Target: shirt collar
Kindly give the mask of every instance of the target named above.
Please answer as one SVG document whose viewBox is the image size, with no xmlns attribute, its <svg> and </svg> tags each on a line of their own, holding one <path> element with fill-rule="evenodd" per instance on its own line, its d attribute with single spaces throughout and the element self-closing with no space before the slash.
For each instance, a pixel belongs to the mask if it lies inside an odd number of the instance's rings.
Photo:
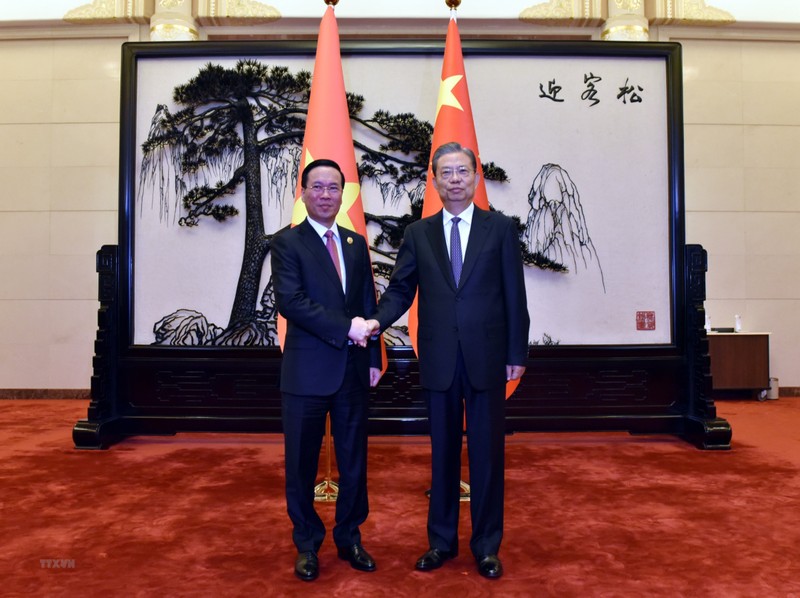
<svg viewBox="0 0 800 598">
<path fill-rule="evenodd" d="M 318 233 L 320 237 L 324 239 L 325 232 L 329 230 L 327 227 L 320 223 L 307 216 L 307 220 L 314 230 Z M 333 231 L 335 238 L 339 239 L 340 237 L 338 226 L 336 222 L 329 228 Z"/>
<path fill-rule="evenodd" d="M 463 211 L 457 216 L 468 225 L 471 225 L 471 221 L 473 217 L 475 205 L 474 202 L 470 202 L 470 205 Z M 449 223 L 455 216 L 448 211 L 443 207 L 443 221 L 445 225 Z"/>
</svg>

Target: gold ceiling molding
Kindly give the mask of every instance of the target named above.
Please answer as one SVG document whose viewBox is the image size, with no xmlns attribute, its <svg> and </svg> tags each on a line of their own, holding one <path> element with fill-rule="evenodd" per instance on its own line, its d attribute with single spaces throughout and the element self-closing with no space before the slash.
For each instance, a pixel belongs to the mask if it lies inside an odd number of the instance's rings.
<svg viewBox="0 0 800 598">
<path fill-rule="evenodd" d="M 196 21 L 202 25 L 235 25 L 267 23 L 280 19 L 282 15 L 277 9 L 256 0 L 197 0 L 197 8 Z"/>
<path fill-rule="evenodd" d="M 646 0 L 646 10 L 651 24 L 658 25 L 683 24 L 690 25 L 723 25 L 735 23 L 736 19 L 732 14 L 724 10 L 708 5 L 706 0 Z"/>
<path fill-rule="evenodd" d="M 616 7 L 619 9 L 631 12 L 637 12 L 642 6 L 643 0 L 614 0 Z"/>
<path fill-rule="evenodd" d="M 539 25 L 564 26 L 594 26 L 603 22 L 607 17 L 607 7 L 606 0 L 550 0 L 546 2 L 533 5 L 521 11 L 519 17 L 521 21 Z M 622 0 L 628 2 L 634 2 L 642 0 Z"/>
<path fill-rule="evenodd" d="M 85 24 L 104 23 L 117 23 L 121 22 L 132 23 L 148 23 L 154 11 L 154 0 L 94 0 L 90 3 L 81 5 L 67 12 L 63 17 L 66 22 Z"/>
</svg>

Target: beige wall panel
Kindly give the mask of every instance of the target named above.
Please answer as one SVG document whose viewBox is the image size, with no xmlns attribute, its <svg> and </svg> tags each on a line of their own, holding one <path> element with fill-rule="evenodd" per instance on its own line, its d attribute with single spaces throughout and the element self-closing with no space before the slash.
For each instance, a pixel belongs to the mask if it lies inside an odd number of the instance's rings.
<svg viewBox="0 0 800 598">
<path fill-rule="evenodd" d="M 23 124 L 30 123 L 46 123 L 51 122 L 52 90 L 53 85 L 52 81 L 31 80 L 13 80 L 0 83 L 0 124 L 11 123 Z"/>
<path fill-rule="evenodd" d="M 0 302 L 0 345 L 6 345 L 14 343 L 40 345 L 42 349 L 52 342 L 53 336 L 49 328 L 48 301 L 42 300 L 7 300 Z M 4 382 L 2 388 L 8 388 Z M 4 362 L 0 367 L 5 367 Z"/>
<path fill-rule="evenodd" d="M 686 214 L 686 238 L 688 243 L 700 243 L 711 255 L 735 255 L 740 256 L 745 254 L 745 235 L 746 219 L 744 214 L 740 212 L 692 212 Z"/>
<path fill-rule="evenodd" d="M 53 126 L 52 135 L 52 164 L 57 167 L 118 166 L 119 144 L 119 126 L 115 122 L 106 124 L 59 124 Z"/>
<path fill-rule="evenodd" d="M 741 82 L 742 77 L 741 42 L 732 42 L 722 43 L 710 40 L 680 40 L 682 47 L 684 80 Z"/>
<path fill-rule="evenodd" d="M 744 154 L 744 164 L 748 167 L 779 168 L 796 169 L 800 167 L 800 127 L 764 126 L 746 126 L 743 132 Z"/>
<path fill-rule="evenodd" d="M 742 92 L 742 108 L 744 123 L 760 125 L 781 125 L 796 126 L 800 125 L 800 82 L 778 82 L 766 84 L 764 83 L 744 82 Z"/>
<path fill-rule="evenodd" d="M 685 205 L 687 211 L 738 211 L 744 209 L 745 203 L 743 188 L 743 181 L 744 177 L 742 169 L 734 168 L 693 167 L 685 170 Z"/>
<path fill-rule="evenodd" d="M 770 375 L 779 378 L 781 386 L 800 386 L 800 380 L 798 376 L 798 364 L 800 364 L 800 345 L 797 341 L 797 332 L 800 328 L 800 300 L 752 300 L 747 302 L 747 317 L 744 321 L 745 330 L 770 332 Z"/>
<path fill-rule="evenodd" d="M 738 125 L 743 123 L 743 109 L 742 86 L 741 82 L 729 81 L 709 81 L 693 80 L 685 82 L 684 93 L 684 123 L 689 124 L 709 124 L 713 123 Z"/>
<path fill-rule="evenodd" d="M 41 166 L 29 167 L 8 167 L 0 161 L 0 187 L 3 191 L 0 195 L 0 213 L 7 211 L 46 211 L 50 209 L 51 173 L 49 169 Z M 0 136 L 2 133 L 2 127 L 0 127 Z"/>
<path fill-rule="evenodd" d="M 3 305 L 2 300 L 35 300 L 47 296 L 49 292 L 48 267 L 50 256 L 44 255 L 0 255 L 0 278 L 3 282 L 0 286 L 0 310 Z"/>
<path fill-rule="evenodd" d="M 116 38 L 90 39 L 60 40 L 56 42 L 54 60 L 54 78 L 58 80 L 67 80 L 72 79 L 83 80 L 106 79 L 119 80 L 121 75 L 121 45 L 124 40 Z"/>
<path fill-rule="evenodd" d="M 72 301 L 48 301 L 48 317 L 47 324 L 52 330 L 48 347 L 50 366 L 46 383 L 48 388 L 87 388 L 91 377 L 91 363 L 97 324 L 97 301 L 83 301 L 76 300 Z"/>
<path fill-rule="evenodd" d="M 52 126 L 45 124 L 10 124 L 8 125 L 0 125 L 0 164 L 4 167 L 21 168 L 32 167 L 43 169 L 49 166 L 52 153 L 51 148 L 51 138 Z"/>
<path fill-rule="evenodd" d="M 106 212 L 71 212 L 51 212 L 51 255 L 79 255 L 94 256 L 96 252 L 102 245 L 115 243 L 117 236 L 117 213 L 112 211 Z"/>
<path fill-rule="evenodd" d="M 49 256 L 47 267 L 48 290 L 45 296 L 49 299 L 97 301 L 97 289 L 96 258 L 94 253 L 90 255 L 66 256 L 57 255 Z"/>
<path fill-rule="evenodd" d="M 31 342 L 29 334 L 21 337 L 0 332 L 0 387 L 4 389 L 34 389 L 51 388 L 48 383 L 51 369 L 49 345 Z M 0 308 L 5 312 L 7 302 L 0 302 Z M 39 325 L 42 329 L 46 327 L 43 323 Z M 84 383 L 80 388 L 87 388 Z M 37 322 L 44 322 L 43 318 Z"/>
<path fill-rule="evenodd" d="M 51 81 L 53 77 L 54 42 L 49 40 L 28 41 L 6 40 L 0 40 L 0 81 L 29 80 Z"/>
<path fill-rule="evenodd" d="M 743 130 L 741 126 L 731 125 L 686 125 L 684 129 L 685 145 L 684 155 L 687 168 L 699 167 L 734 168 L 741 168 L 743 164 Z"/>
<path fill-rule="evenodd" d="M 64 389 L 89 389 L 92 373 L 92 366 L 91 359 L 87 361 L 85 355 L 93 355 L 94 333 L 87 335 L 87 329 L 82 329 L 71 343 L 60 345 L 52 345 L 48 347 L 49 356 L 48 360 L 50 365 L 46 372 L 45 388 Z M 95 312 L 92 312 L 92 319 L 96 320 Z M 87 318 L 84 322 L 88 322 Z"/>
<path fill-rule="evenodd" d="M 745 168 L 744 173 L 744 185 L 745 209 L 752 211 L 779 211 L 800 212 L 800 169 L 762 167 L 764 168 Z"/>
<path fill-rule="evenodd" d="M 95 335 L 97 320 L 97 310 L 98 306 L 96 300 L 53 300 L 46 302 L 47 319 L 46 324 L 51 328 L 52 332 L 49 339 L 49 344 L 56 346 L 65 346 L 74 345 L 77 341 L 84 346 L 85 353 L 87 340 L 91 345 Z M 88 330 L 92 334 L 87 334 Z"/>
<path fill-rule="evenodd" d="M 748 255 L 743 270 L 743 275 L 747 282 L 747 296 L 751 299 L 794 299 L 800 296 L 800 260 L 797 256 L 785 255 Z"/>
<path fill-rule="evenodd" d="M 768 83 L 773 82 L 789 82 L 800 83 L 800 44 L 795 42 L 769 41 L 765 42 L 742 42 L 742 79 L 746 82 Z"/>
<path fill-rule="evenodd" d="M 116 211 L 119 205 L 118 194 L 119 168 L 117 164 L 104 166 L 60 167 L 51 169 L 52 178 L 55 183 L 50 205 L 54 211 L 85 211 L 89 210 Z"/>
<path fill-rule="evenodd" d="M 709 256 L 706 287 L 713 289 L 714 296 L 709 298 L 719 298 L 743 300 L 747 298 L 747 282 L 742 262 L 743 256 L 714 254 Z"/>
<path fill-rule="evenodd" d="M 800 213 L 754 212 L 745 214 L 746 238 L 746 252 L 751 255 L 769 255 L 800 256 Z"/>
<path fill-rule="evenodd" d="M 0 217 L 0 256 L 31 256 L 48 255 L 50 251 L 50 212 L 1 212 Z"/>
<path fill-rule="evenodd" d="M 119 123 L 120 86 L 118 81 L 111 79 L 91 80 L 56 80 L 53 85 L 51 109 L 53 122 Z"/>
</svg>

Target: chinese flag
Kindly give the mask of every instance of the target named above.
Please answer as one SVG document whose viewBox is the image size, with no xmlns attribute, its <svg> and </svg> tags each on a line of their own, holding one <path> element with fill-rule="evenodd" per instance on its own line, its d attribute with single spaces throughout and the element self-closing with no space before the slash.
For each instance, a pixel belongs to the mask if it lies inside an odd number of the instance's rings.
<svg viewBox="0 0 800 598">
<path fill-rule="evenodd" d="M 345 185 L 342 198 L 342 205 L 336 219 L 337 224 L 357 232 L 366 238 L 367 232 L 355 156 L 341 60 L 338 29 L 333 7 L 328 5 L 320 27 L 301 158 L 291 224 L 296 226 L 308 216 L 301 198 L 301 175 L 306 165 L 316 159 L 331 159 L 338 163 L 345 175 Z M 283 318 L 278 315 L 278 335 L 281 346 L 285 337 L 286 326 Z M 384 369 L 386 364 L 385 346 L 381 343 L 384 356 Z"/>
<path fill-rule="evenodd" d="M 472 150 L 478 159 L 477 167 L 480 177 L 473 200 L 476 206 L 488 211 L 489 205 L 482 169 L 464 65 L 460 36 L 455 15 L 452 14 L 448 28 L 433 133 L 431 155 L 442 144 L 455 141 Z M 442 209 L 443 205 L 432 183 L 433 173 L 429 159 L 426 188 L 423 203 L 422 218 L 430 216 Z M 408 313 L 409 336 L 413 347 L 417 351 L 417 332 L 418 328 L 417 307 L 416 297 Z M 520 381 L 508 381 L 506 395 L 510 396 Z"/>
</svg>

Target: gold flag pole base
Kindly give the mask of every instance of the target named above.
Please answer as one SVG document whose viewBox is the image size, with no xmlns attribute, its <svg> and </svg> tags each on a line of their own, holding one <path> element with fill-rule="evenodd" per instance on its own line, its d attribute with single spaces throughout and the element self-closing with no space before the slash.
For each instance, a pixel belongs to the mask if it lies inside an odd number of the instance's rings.
<svg viewBox="0 0 800 598">
<path fill-rule="evenodd" d="M 470 502 L 470 491 L 471 493 L 470 485 L 466 482 L 462 480 L 460 483 L 460 502 Z"/>
<path fill-rule="evenodd" d="M 460 484 L 460 495 L 459 500 L 462 502 L 470 502 L 470 485 L 461 479 Z M 431 490 L 429 489 L 425 491 L 426 497 L 430 498 Z"/>
<path fill-rule="evenodd" d="M 338 497 L 338 484 L 330 479 L 325 479 L 324 481 L 316 485 L 314 489 L 315 493 L 314 500 L 317 502 L 335 502 Z"/>
<path fill-rule="evenodd" d="M 326 473 L 323 481 L 315 486 L 314 491 L 314 500 L 317 502 L 335 502 L 338 497 L 338 484 L 331 479 L 331 458 L 332 452 L 330 413 L 326 418 L 325 440 L 326 460 Z"/>
</svg>

